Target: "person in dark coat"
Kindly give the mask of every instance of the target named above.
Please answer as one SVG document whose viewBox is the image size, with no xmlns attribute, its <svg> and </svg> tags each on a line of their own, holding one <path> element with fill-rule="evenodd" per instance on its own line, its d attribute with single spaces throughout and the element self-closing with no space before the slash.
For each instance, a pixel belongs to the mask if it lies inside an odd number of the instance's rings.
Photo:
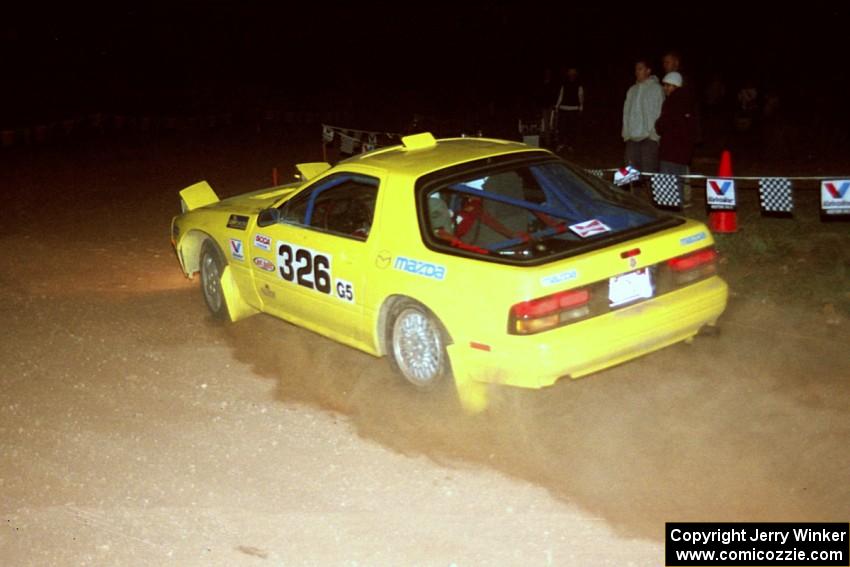
<svg viewBox="0 0 850 567">
<path fill-rule="evenodd" d="M 666 96 L 661 110 L 661 114 L 655 123 L 655 129 L 660 138 L 659 158 L 660 162 L 660 172 L 680 176 L 688 173 L 696 141 L 697 132 L 696 115 L 692 98 L 685 92 L 681 90 L 683 82 L 681 74 L 677 72 L 670 72 L 665 75 L 662 82 L 662 86 Z M 677 184 L 681 195 L 683 186 L 682 178 L 677 178 Z M 685 206 L 689 205 L 690 195 L 682 195 Z"/>
<path fill-rule="evenodd" d="M 544 70 L 543 80 L 538 89 L 535 97 L 536 111 L 540 113 L 542 128 L 542 132 L 541 143 L 543 147 L 554 148 L 556 141 L 554 136 L 555 122 L 555 109 L 557 102 L 560 86 L 553 75 L 551 67 Z"/>
<path fill-rule="evenodd" d="M 584 107 L 584 88 L 576 67 L 567 67 L 562 71 L 563 78 L 557 98 L 556 107 L 558 115 L 558 145 L 556 151 L 560 152 L 565 149 L 569 152 L 573 152 L 579 141 L 581 133 L 581 117 Z"/>
<path fill-rule="evenodd" d="M 662 66 L 665 73 L 674 72 L 678 72 L 682 77 L 682 81 L 681 92 L 689 98 L 694 109 L 696 138 L 696 145 L 702 144 L 703 138 L 702 122 L 700 104 L 698 93 L 698 85 L 694 82 L 694 78 L 683 70 L 682 65 L 682 56 L 678 51 L 672 50 L 666 53 L 662 60 Z"/>
</svg>

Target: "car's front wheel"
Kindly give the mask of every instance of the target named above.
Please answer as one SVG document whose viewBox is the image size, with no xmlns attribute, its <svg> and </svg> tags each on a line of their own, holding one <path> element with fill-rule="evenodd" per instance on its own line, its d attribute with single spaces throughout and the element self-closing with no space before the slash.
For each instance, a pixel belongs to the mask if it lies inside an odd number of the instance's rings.
<svg viewBox="0 0 850 567">
<path fill-rule="evenodd" d="M 211 240 L 206 240 L 202 246 L 200 258 L 200 276 L 202 293 L 206 304 L 213 317 L 218 320 L 223 320 L 227 318 L 227 308 L 221 284 L 221 277 L 224 271 L 225 264 L 220 251 Z"/>
<path fill-rule="evenodd" d="M 411 384 L 421 389 L 431 389 L 444 382 L 450 374 L 450 367 L 445 347 L 446 343 L 446 334 L 441 324 L 424 306 L 409 300 L 403 300 L 394 306 L 390 319 L 389 336 L 389 349 L 393 365 Z"/>
</svg>

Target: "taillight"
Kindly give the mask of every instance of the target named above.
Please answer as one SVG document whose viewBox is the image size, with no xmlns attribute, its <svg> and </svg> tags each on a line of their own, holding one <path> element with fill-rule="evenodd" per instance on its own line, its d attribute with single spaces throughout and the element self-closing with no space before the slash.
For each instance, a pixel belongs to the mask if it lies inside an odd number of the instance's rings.
<svg viewBox="0 0 850 567">
<path fill-rule="evenodd" d="M 680 272 L 690 270 L 708 263 L 715 263 L 717 256 L 716 251 L 712 248 L 706 248 L 689 254 L 671 259 L 667 261 L 668 266 L 674 271 Z"/>
<path fill-rule="evenodd" d="M 590 313 L 589 303 L 591 295 L 589 289 L 574 289 L 560 292 L 547 296 L 515 304 L 510 311 L 510 329 L 513 334 L 531 334 L 551 329 L 570 322 L 584 318 Z"/>
<path fill-rule="evenodd" d="M 716 273 L 717 253 L 714 248 L 705 248 L 689 254 L 667 260 L 666 264 L 672 273 L 674 285 L 682 285 L 707 277 Z"/>
</svg>

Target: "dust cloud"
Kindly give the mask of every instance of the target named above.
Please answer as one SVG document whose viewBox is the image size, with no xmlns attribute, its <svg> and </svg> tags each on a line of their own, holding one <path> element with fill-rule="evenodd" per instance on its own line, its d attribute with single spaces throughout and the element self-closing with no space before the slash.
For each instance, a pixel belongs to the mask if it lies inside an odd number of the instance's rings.
<svg viewBox="0 0 850 567">
<path fill-rule="evenodd" d="M 269 317 L 254 318 L 223 330 L 236 358 L 253 366 L 255 372 L 277 380 L 280 400 L 307 403 L 346 416 L 361 435 L 405 454 L 423 454 L 446 466 L 485 466 L 545 487 L 555 496 L 603 517 L 626 534 L 657 538 L 664 521 L 828 521 L 841 521 L 850 507 L 850 457 L 844 443 L 850 435 L 850 362 L 834 342 L 768 330 L 772 326 L 751 318 L 802 316 L 806 313 L 764 313 L 764 309 L 732 304 L 721 337 L 698 338 L 693 345 L 682 344 L 578 381 L 562 380 L 553 387 L 537 391 L 491 386 L 492 405 L 483 415 L 466 415 L 448 389 L 431 394 L 414 391 L 392 372 L 388 363 Z"/>
</svg>

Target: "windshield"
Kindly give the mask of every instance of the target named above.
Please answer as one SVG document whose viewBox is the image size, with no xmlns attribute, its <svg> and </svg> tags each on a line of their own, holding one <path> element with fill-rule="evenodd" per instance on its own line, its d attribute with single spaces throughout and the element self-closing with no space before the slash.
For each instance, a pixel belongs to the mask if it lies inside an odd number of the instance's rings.
<svg viewBox="0 0 850 567">
<path fill-rule="evenodd" d="M 425 236 L 438 247 L 447 246 L 475 254 L 519 260 L 543 258 L 566 251 L 584 249 L 591 243 L 609 239 L 669 218 L 626 195 L 574 171 L 564 162 L 549 161 L 484 172 L 478 171 L 467 176 L 459 175 L 431 185 L 423 195 Z"/>
</svg>

